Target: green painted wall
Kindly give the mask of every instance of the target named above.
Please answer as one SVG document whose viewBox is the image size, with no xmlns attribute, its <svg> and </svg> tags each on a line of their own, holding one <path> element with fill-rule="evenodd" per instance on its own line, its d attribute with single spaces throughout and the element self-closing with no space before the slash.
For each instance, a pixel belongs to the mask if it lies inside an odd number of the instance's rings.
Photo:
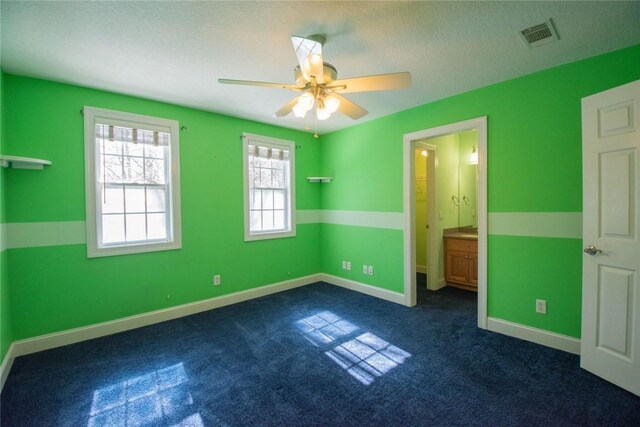
<svg viewBox="0 0 640 427">
<path fill-rule="evenodd" d="M 551 331 L 574 337 L 580 337 L 581 302 L 581 283 L 582 241 L 577 239 L 567 239 L 490 235 L 488 243 L 488 267 L 490 276 L 489 309 L 489 316 L 508 320 L 513 322 Z M 547 299 L 547 315 L 535 314 L 535 299 Z"/>
<path fill-rule="evenodd" d="M 343 225 L 321 224 L 321 240 L 322 272 L 402 293 L 404 290 L 402 281 L 398 281 L 397 277 L 403 275 L 403 252 L 396 249 L 402 247 L 403 237 L 403 230 L 398 230 L 349 226 Z M 374 274 L 370 276 L 363 274 L 362 265 L 374 265 Z M 341 260 L 352 261 L 352 271 L 341 270 Z"/>
<path fill-rule="evenodd" d="M 320 272 L 320 226 L 316 224 L 297 225 L 297 237 L 244 243 L 243 238 L 242 158 L 241 133 L 247 132 L 294 140 L 300 147 L 296 152 L 296 203 L 298 209 L 318 209 L 320 205 L 320 186 L 306 182 L 305 177 L 319 173 L 319 143 L 309 134 L 168 104 L 73 86 L 7 74 L 4 87 L 5 105 L 5 152 L 17 155 L 49 159 L 54 164 L 40 171 L 10 169 L 6 174 L 7 198 L 7 222 L 81 221 L 85 219 L 83 131 L 83 119 L 79 111 L 85 105 L 178 120 L 186 128 L 180 136 L 182 218 L 183 249 L 179 250 L 135 255 L 87 259 L 85 244 L 8 250 L 8 255 L 14 339 L 20 339 L 186 303 Z M 222 286 L 214 288 L 211 283 L 213 274 L 222 274 Z"/>
<path fill-rule="evenodd" d="M 322 173 L 334 176 L 336 181 L 323 188 L 322 204 L 325 209 L 402 212 L 402 140 L 404 134 L 482 116 L 488 116 L 488 212 L 578 212 L 582 210 L 581 131 L 581 98 L 640 78 L 640 44 L 631 47 L 468 92 L 322 136 Z M 581 273 L 580 242 L 576 239 L 550 239 L 550 251 L 532 251 L 528 238 L 506 239 L 490 238 L 488 276 L 489 312 L 492 316 L 577 337 L 580 333 Z M 353 245 L 345 236 L 335 233 L 323 236 L 323 247 L 335 248 Z M 389 289 L 400 289 L 403 277 L 400 259 L 394 277 L 384 283 L 374 279 L 371 284 Z M 545 295 L 552 310 L 542 319 L 534 316 L 534 297 Z M 398 239 L 393 247 L 366 246 L 367 256 L 373 258 L 382 250 L 386 253 L 403 253 L 402 240 Z M 514 254 L 528 254 L 529 275 L 507 265 Z M 562 264 L 563 274 L 556 274 L 558 262 Z M 329 269 L 323 256 L 323 271 Z M 368 239 L 364 229 L 362 239 Z"/>
</svg>

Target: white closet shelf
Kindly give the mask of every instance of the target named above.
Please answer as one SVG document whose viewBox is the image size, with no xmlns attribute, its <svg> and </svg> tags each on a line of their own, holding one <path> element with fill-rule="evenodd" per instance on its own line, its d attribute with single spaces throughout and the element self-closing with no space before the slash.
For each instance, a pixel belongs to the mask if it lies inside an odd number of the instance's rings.
<svg viewBox="0 0 640 427">
<path fill-rule="evenodd" d="M 9 167 L 10 163 L 13 168 L 22 169 L 43 169 L 45 165 L 50 165 L 53 163 L 51 161 L 40 159 L 5 155 L 0 155 L 0 167 Z"/>
<path fill-rule="evenodd" d="M 308 177 L 306 178 L 308 182 L 316 182 L 327 183 L 331 182 L 333 178 L 331 177 L 321 177 L 317 176 L 319 177 Z"/>
</svg>

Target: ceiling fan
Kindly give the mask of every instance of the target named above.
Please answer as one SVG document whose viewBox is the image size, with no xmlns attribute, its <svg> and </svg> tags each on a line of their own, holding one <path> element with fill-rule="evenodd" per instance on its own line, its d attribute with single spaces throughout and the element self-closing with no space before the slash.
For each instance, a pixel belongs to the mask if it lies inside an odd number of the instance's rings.
<svg viewBox="0 0 640 427">
<path fill-rule="evenodd" d="M 322 47 L 326 40 L 325 36 L 317 34 L 306 37 L 291 36 L 291 40 L 299 63 L 294 70 L 296 84 L 262 82 L 241 80 L 219 79 L 219 83 L 277 88 L 286 89 L 302 92 L 300 96 L 294 98 L 274 114 L 278 117 L 283 117 L 293 112 L 296 117 L 303 118 L 315 108 L 315 117 L 319 120 L 327 120 L 334 112 L 339 111 L 355 120 L 365 116 L 369 112 L 340 94 L 347 93 L 401 89 L 411 86 L 411 76 L 409 72 L 403 72 L 368 76 L 337 80 L 337 71 L 334 66 L 323 61 L 322 54 Z"/>
</svg>

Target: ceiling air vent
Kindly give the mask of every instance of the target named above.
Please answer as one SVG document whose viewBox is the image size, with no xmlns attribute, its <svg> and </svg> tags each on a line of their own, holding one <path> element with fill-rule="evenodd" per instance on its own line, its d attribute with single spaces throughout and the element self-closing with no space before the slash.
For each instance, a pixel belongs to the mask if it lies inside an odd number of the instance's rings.
<svg viewBox="0 0 640 427">
<path fill-rule="evenodd" d="M 541 24 L 530 27 L 519 32 L 521 37 L 527 46 L 531 47 L 535 47 L 549 43 L 558 40 L 559 38 L 550 19 Z"/>
</svg>

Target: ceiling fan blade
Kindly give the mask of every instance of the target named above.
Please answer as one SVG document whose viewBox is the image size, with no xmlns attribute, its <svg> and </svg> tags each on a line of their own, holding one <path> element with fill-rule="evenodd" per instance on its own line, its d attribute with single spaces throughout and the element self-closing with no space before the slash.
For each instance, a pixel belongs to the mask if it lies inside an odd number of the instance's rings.
<svg viewBox="0 0 640 427">
<path fill-rule="evenodd" d="M 297 59 L 300 65 L 303 76 L 308 82 L 315 78 L 316 82 L 320 84 L 324 82 L 322 51 L 322 42 L 297 36 L 292 36 L 291 39 Z"/>
<path fill-rule="evenodd" d="M 399 89 L 408 88 L 411 84 L 411 76 L 409 72 L 394 73 L 377 75 L 360 77 L 332 81 L 328 88 L 340 93 L 346 93 L 372 91 L 378 91 Z"/>
<path fill-rule="evenodd" d="M 339 111 L 355 120 L 360 118 L 368 114 L 368 111 L 346 98 L 336 93 L 333 93 L 332 96 L 334 96 L 340 100 L 340 104 L 338 110 Z"/>
<path fill-rule="evenodd" d="M 293 108 L 297 103 L 298 101 L 298 97 L 294 98 L 276 112 L 275 115 L 277 117 L 282 117 L 286 116 L 291 112 Z"/>
<path fill-rule="evenodd" d="M 257 81 L 235 80 L 229 79 L 218 79 L 218 82 L 222 84 L 229 84 L 250 86 L 254 86 L 275 88 L 279 88 L 300 91 L 304 90 L 305 88 L 290 84 L 278 83 L 263 82 Z"/>
</svg>

